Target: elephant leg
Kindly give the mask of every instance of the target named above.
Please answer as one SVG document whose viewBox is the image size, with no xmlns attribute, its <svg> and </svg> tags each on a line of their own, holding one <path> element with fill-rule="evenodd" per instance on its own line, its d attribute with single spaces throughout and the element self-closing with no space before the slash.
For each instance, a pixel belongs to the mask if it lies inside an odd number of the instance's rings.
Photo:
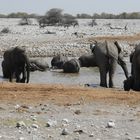
<svg viewBox="0 0 140 140">
<path fill-rule="evenodd" d="M 25 83 L 26 77 L 26 70 L 27 69 L 23 68 L 22 75 L 22 79 L 20 81 L 21 83 Z"/>
<path fill-rule="evenodd" d="M 137 91 L 140 91 L 140 80 L 139 73 L 140 69 L 136 66 L 134 70 L 134 72 L 132 76 L 134 76 L 134 80 L 133 89 Z"/>
<path fill-rule="evenodd" d="M 107 71 L 106 66 L 101 66 L 103 67 L 99 67 L 100 75 L 100 86 L 105 87 L 107 87 Z"/>
<path fill-rule="evenodd" d="M 15 75 L 17 84 L 18 83 L 20 82 L 20 76 L 21 72 L 18 70 L 16 70 Z"/>
<path fill-rule="evenodd" d="M 14 73 L 15 72 L 10 72 L 9 79 L 10 83 L 11 82 L 13 81 Z"/>
<path fill-rule="evenodd" d="M 112 88 L 114 87 L 113 79 L 114 77 L 115 69 L 116 71 L 117 61 L 114 59 L 110 59 L 109 72 L 109 87 Z"/>
</svg>

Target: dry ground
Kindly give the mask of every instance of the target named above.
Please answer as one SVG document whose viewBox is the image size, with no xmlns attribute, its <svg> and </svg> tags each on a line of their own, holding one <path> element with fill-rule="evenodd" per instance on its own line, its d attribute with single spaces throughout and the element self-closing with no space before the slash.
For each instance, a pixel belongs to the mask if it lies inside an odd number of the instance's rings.
<svg viewBox="0 0 140 140">
<path fill-rule="evenodd" d="M 42 102 L 50 103 L 48 102 L 53 103 L 59 105 L 65 105 L 67 106 L 72 104 L 83 103 L 87 103 L 96 101 L 100 101 L 113 104 L 120 104 L 120 103 L 132 105 L 140 104 L 140 96 L 139 92 L 130 91 L 128 92 L 124 91 L 120 89 L 115 89 L 93 88 L 74 86 L 55 85 L 41 84 L 19 84 L 13 83 L 3 82 L 1 83 L 0 84 L 0 102 L 3 103 L 16 103 L 29 104 L 44 103 Z"/>
</svg>

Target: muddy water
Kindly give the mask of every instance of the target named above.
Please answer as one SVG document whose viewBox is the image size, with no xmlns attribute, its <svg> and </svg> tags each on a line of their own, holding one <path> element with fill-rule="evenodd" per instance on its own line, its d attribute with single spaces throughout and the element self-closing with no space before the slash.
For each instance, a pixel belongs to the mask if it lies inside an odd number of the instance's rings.
<svg viewBox="0 0 140 140">
<path fill-rule="evenodd" d="M 62 72 L 64 71 L 60 70 L 50 71 L 41 72 L 37 71 L 35 72 L 31 72 L 30 81 L 30 83 L 46 83 L 50 84 L 54 83 L 58 84 L 76 85 L 83 85 L 89 83 L 87 84 L 92 84 L 92 86 L 99 86 L 100 79 L 99 74 L 98 68 L 94 68 L 90 67 L 91 68 L 81 68 L 79 73 L 77 74 L 67 74 Z M 115 87 L 123 88 L 123 82 L 125 78 L 123 71 L 119 65 L 118 64 L 115 74 L 114 81 Z M 2 71 L 0 66 L 0 81 L 7 81 L 7 79 L 3 79 L 2 76 Z M 129 72 L 130 72 L 130 63 L 128 63 L 128 58 L 126 58 L 126 60 Z M 52 58 L 48 58 L 48 59 L 49 66 Z M 3 59 L 0 59 L 0 63 L 2 60 Z"/>
</svg>

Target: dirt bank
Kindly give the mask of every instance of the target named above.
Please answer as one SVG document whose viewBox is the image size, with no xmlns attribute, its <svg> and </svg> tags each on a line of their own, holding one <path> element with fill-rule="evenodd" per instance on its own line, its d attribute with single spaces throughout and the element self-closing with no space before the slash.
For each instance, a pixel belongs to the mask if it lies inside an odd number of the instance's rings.
<svg viewBox="0 0 140 140">
<path fill-rule="evenodd" d="M 91 88 L 87 88 L 78 86 L 70 86 L 58 85 L 38 84 L 21 84 L 2 82 L 4 83 L 0 83 L 0 99 L 1 103 L 4 102 L 10 103 L 11 102 L 24 103 L 31 104 L 43 102 L 51 102 L 55 104 L 63 105 L 72 104 L 79 102 L 84 102 L 84 103 L 97 101 L 101 101 L 111 103 L 116 103 L 139 104 L 140 99 L 140 95 L 138 92 L 130 91 L 128 92 L 118 89 Z"/>
</svg>

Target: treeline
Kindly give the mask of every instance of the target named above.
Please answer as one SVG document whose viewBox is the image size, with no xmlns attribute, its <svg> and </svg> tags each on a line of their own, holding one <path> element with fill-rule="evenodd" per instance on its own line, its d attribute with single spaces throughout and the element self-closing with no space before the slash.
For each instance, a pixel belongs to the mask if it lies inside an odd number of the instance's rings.
<svg viewBox="0 0 140 140">
<path fill-rule="evenodd" d="M 11 13 L 7 15 L 1 14 L 0 13 L 0 18 L 25 18 L 23 17 L 30 18 L 37 18 L 39 16 L 36 14 L 29 14 L 25 12 L 19 12 L 15 13 Z"/>
<path fill-rule="evenodd" d="M 102 13 L 100 14 L 96 13 L 92 14 L 94 15 L 85 14 L 87 13 L 83 14 L 85 13 L 81 14 L 77 14 L 76 17 L 79 18 L 83 18 L 87 19 L 85 18 L 89 19 L 87 18 L 98 19 L 140 19 L 140 12 L 135 12 L 129 13 L 123 12 L 123 13 L 115 15 L 116 14 Z"/>
<path fill-rule="evenodd" d="M 89 19 L 89 18 L 94 19 L 140 19 L 140 12 L 136 12 L 128 13 L 124 12 L 120 14 L 114 14 L 104 13 L 100 13 L 102 14 L 95 13 L 92 15 L 84 13 L 78 14 L 74 17 L 76 18 Z M 40 16 L 36 14 L 29 14 L 25 12 L 18 12 L 16 13 L 11 13 L 7 15 L 3 14 L 0 14 L 0 18 L 21 18 L 25 17 L 30 18 L 36 18 Z"/>
</svg>

